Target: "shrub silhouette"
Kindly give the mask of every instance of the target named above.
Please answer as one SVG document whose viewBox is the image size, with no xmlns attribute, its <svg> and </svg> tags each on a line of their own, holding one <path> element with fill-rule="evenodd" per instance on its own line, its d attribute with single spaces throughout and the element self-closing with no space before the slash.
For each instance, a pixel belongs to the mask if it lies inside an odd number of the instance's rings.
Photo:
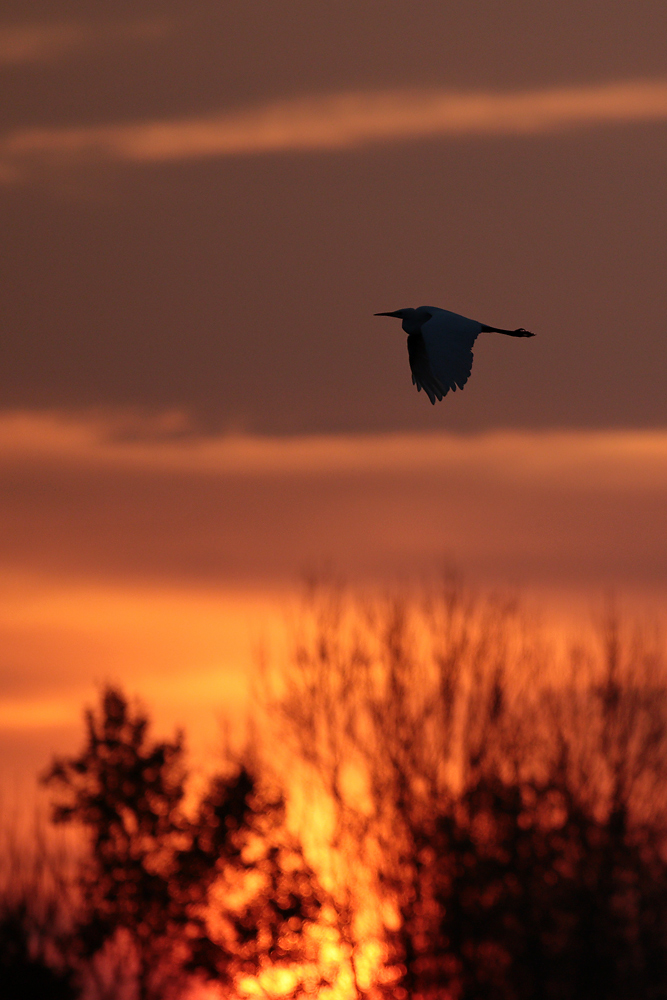
<svg viewBox="0 0 667 1000">
<path fill-rule="evenodd" d="M 76 971 L 70 960 L 70 902 L 68 890 L 67 857 L 48 843 L 41 825 L 35 822 L 30 840 L 20 835 L 15 825 L 9 824 L 3 828 L 0 870 L 0 994 L 7 1000 L 30 1000 L 41 997 L 52 997 L 56 1000 L 69 1000 L 78 995 Z"/>
<path fill-rule="evenodd" d="M 71 1000 L 78 995 L 74 969 L 62 961 L 62 956 L 54 957 L 55 948 L 49 948 L 43 934 L 37 934 L 27 900 L 4 902 L 0 903 L 0 981 L 2 985 L 2 996 L 7 1000 L 35 1000 L 45 996 L 52 1000 Z"/>
</svg>

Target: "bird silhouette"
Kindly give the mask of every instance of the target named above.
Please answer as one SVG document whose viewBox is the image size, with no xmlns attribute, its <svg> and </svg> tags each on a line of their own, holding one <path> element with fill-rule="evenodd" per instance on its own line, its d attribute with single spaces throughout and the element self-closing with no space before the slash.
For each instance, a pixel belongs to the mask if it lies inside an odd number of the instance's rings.
<svg viewBox="0 0 667 1000">
<path fill-rule="evenodd" d="M 523 328 L 511 331 L 483 324 L 447 310 L 429 306 L 422 306 L 416 309 L 410 308 L 401 309 L 391 312 L 381 312 L 374 315 L 401 318 L 403 330 L 408 334 L 407 346 L 413 382 L 419 391 L 423 388 L 433 405 L 451 390 L 462 389 L 470 376 L 473 362 L 472 346 L 480 332 L 495 332 L 516 337 L 531 337 L 535 335 Z"/>
</svg>

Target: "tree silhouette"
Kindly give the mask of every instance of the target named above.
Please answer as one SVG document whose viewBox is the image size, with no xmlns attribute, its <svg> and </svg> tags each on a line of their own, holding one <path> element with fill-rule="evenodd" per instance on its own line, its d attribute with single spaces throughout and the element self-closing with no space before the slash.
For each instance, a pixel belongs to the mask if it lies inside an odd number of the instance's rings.
<svg viewBox="0 0 667 1000">
<path fill-rule="evenodd" d="M 473 601 L 455 586 L 419 601 L 392 599 L 364 607 L 331 590 L 315 596 L 296 640 L 291 669 L 271 708 L 290 734 L 293 747 L 327 795 L 336 815 L 333 843 L 375 876 L 374 895 L 393 915 L 378 932 L 385 942 L 385 962 L 371 988 L 357 978 L 357 995 L 423 998 L 447 997 L 504 1000 L 544 997 L 617 1000 L 667 996 L 667 870 L 664 858 L 667 778 L 667 675 L 658 655 L 637 640 L 624 642 L 613 619 L 607 623 L 602 657 L 574 656 L 572 676 L 555 684 L 547 675 L 548 653 L 524 634 L 509 604 Z M 364 905 L 348 879 L 336 891 L 342 914 Z M 344 921 L 357 955 L 364 945 L 349 916 Z M 344 776 L 352 771 L 358 775 L 352 791 Z"/>
<path fill-rule="evenodd" d="M 154 743 L 148 736 L 148 720 L 113 687 L 104 691 L 100 708 L 86 713 L 86 744 L 78 757 L 55 761 L 47 780 L 60 794 L 53 817 L 59 822 L 79 822 L 88 832 L 91 851 L 81 877 L 82 910 L 76 941 L 80 961 L 92 961 L 115 943 L 127 943 L 141 1000 L 181 993 L 193 975 L 215 980 L 231 995 L 249 975 L 264 995 L 305 996 L 346 980 L 359 998 L 406 1000 L 623 1000 L 667 998 L 667 677 L 659 652 L 608 619 L 601 654 L 573 652 L 568 676 L 549 671 L 549 652 L 522 629 L 511 603 L 475 600 L 455 586 L 420 598 L 357 603 L 332 590 L 315 595 L 296 635 L 290 670 L 284 669 L 272 696 L 270 670 L 263 675 L 271 710 L 253 755 L 216 775 L 186 809 L 187 778 L 182 738 Z M 293 782 L 308 783 L 308 803 L 323 802 L 331 818 L 327 849 L 307 854 L 286 820 L 285 767 Z"/>
<path fill-rule="evenodd" d="M 192 954 L 205 932 L 202 920 L 182 903 L 175 861 L 187 835 L 181 812 L 185 777 L 181 739 L 152 744 L 147 739 L 148 719 L 142 714 L 133 715 L 120 691 L 111 688 L 104 691 L 100 715 L 86 711 L 87 744 L 79 758 L 55 760 L 45 782 L 58 787 L 62 797 L 52 812 L 56 824 L 76 820 L 88 831 L 91 849 L 90 863 L 81 880 L 85 919 L 78 930 L 82 957 L 91 958 L 121 931 L 131 938 L 141 1000 L 160 995 L 166 982 L 172 982 L 183 962 L 177 962 L 177 952 L 192 934 Z"/>
<path fill-rule="evenodd" d="M 316 920 L 320 906 L 315 876 L 305 863 L 299 845 L 284 829 L 284 805 L 279 795 L 267 793 L 244 767 L 225 777 L 215 776 L 194 811 L 185 811 L 186 776 L 182 738 L 159 742 L 149 740 L 147 715 L 131 709 L 121 691 L 109 687 L 103 692 L 100 712 L 86 711 L 87 742 L 79 757 L 55 760 L 45 780 L 60 793 L 52 815 L 56 823 L 78 822 L 88 833 L 91 851 L 81 877 L 82 913 L 77 938 L 81 960 L 90 961 L 113 942 L 128 941 L 140 1000 L 179 994 L 190 975 L 205 976 L 228 986 L 241 974 L 254 974 L 267 962 L 289 964 L 304 958 L 304 929 Z M 217 903 L 210 900 L 212 887 L 218 888 Z"/>
</svg>

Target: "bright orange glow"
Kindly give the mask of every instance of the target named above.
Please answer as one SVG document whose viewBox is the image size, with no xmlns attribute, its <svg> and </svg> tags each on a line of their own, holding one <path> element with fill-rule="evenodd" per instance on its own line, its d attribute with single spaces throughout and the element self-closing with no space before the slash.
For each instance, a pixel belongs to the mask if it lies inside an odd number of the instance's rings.
<svg viewBox="0 0 667 1000">
<path fill-rule="evenodd" d="M 217 754 L 221 716 L 239 719 L 245 712 L 255 657 L 261 645 L 281 643 L 282 604 L 271 593 L 127 586 L 48 580 L 6 575 L 0 578 L 0 645 L 5 678 L 0 699 L 0 731 L 35 730 L 52 727 L 80 730 L 82 706 L 96 699 L 96 688 L 107 681 L 119 682 L 128 692 L 140 696 L 156 715 L 161 730 L 183 724 L 196 756 Z"/>
</svg>

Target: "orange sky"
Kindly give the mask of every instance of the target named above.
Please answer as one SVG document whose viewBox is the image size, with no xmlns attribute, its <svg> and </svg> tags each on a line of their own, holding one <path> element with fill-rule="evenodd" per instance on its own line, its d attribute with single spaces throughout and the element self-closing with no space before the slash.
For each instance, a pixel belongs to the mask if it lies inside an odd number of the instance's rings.
<svg viewBox="0 0 667 1000">
<path fill-rule="evenodd" d="M 444 567 L 457 567 L 476 585 L 515 588 L 554 625 L 573 617 L 586 627 L 610 590 L 646 617 L 659 616 L 667 589 L 665 509 L 667 505 L 667 432 L 489 432 L 477 435 L 407 434 L 271 438 L 193 434 L 178 413 L 148 420 L 129 414 L 78 416 L 22 411 L 0 417 L 1 541 L 0 749 L 6 775 L 45 765 L 52 750 L 75 745 L 79 735 L 81 709 L 105 680 L 119 680 L 148 703 L 163 728 L 184 723 L 199 760 L 218 746 L 219 719 L 229 710 L 237 721 L 245 708 L 258 648 L 284 649 L 285 613 L 297 603 L 300 572 L 331 567 L 356 584 L 410 583 L 431 577 Z"/>
<path fill-rule="evenodd" d="M 3 359 L 0 375 L 0 770 L 21 791 L 53 751 L 76 746 L 81 708 L 105 679 L 120 680 L 154 709 L 162 731 L 183 721 L 200 760 L 216 745 L 219 713 L 230 703 L 241 717 L 258 643 L 279 645 L 284 607 L 293 604 L 301 572 L 327 567 L 364 586 L 421 579 L 453 565 L 480 586 L 518 588 L 554 622 L 587 619 L 611 587 L 640 614 L 661 614 L 667 583 L 666 245 L 667 6 L 618 0 L 603 12 L 594 0 L 482 0 L 474 5 L 408 0 L 269 4 L 264 0 L 115 0 L 111 7 L 73 0 L 62 14 L 45 0 L 5 0 L 0 18 L 0 221 L 3 231 Z M 410 383 L 405 337 L 396 323 L 372 314 L 424 302 L 452 309 L 489 324 L 536 331 L 531 341 L 483 335 L 467 387 L 434 407 Z"/>
</svg>

